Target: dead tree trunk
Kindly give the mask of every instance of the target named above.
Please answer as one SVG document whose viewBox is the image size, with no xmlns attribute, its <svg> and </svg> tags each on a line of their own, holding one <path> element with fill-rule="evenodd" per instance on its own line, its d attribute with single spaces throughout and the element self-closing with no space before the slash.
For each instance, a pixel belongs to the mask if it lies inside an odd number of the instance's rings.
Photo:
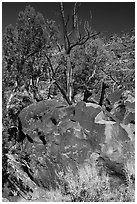
<svg viewBox="0 0 137 204">
<path fill-rule="evenodd" d="M 73 83 L 72 78 L 73 77 L 72 74 L 72 67 L 71 63 L 70 56 L 68 53 L 66 57 L 67 63 L 67 69 L 66 73 L 67 77 L 67 95 L 70 101 L 72 100 L 72 88 L 73 84 L 71 83 Z"/>
<path fill-rule="evenodd" d="M 67 91 L 67 96 L 71 104 L 72 100 L 73 82 L 73 72 L 72 67 L 70 54 L 73 47 L 80 46 L 84 44 L 91 38 L 93 38 L 99 34 L 100 33 L 92 32 L 90 26 L 89 28 L 88 22 L 84 27 L 85 31 L 85 35 L 82 35 L 82 34 L 79 27 L 80 25 L 80 23 L 78 19 L 78 15 L 79 5 L 77 7 L 77 3 L 75 3 L 73 9 L 73 13 L 71 17 L 72 21 L 71 22 L 71 26 L 68 25 L 70 21 L 70 20 L 69 16 L 65 17 L 64 11 L 64 7 L 63 3 L 60 3 L 60 11 L 62 23 L 63 33 L 64 45 L 66 57 L 66 72 L 67 88 L 66 93 Z M 72 34 L 76 35 L 75 34 L 76 30 L 78 34 L 77 40 L 76 41 L 72 43 L 70 39 Z M 71 31 L 70 28 L 70 27 L 71 27 Z"/>
<path fill-rule="evenodd" d="M 102 82 L 101 95 L 100 99 L 99 104 L 101 107 L 103 105 L 104 97 L 105 97 L 106 89 L 110 87 L 109 86 L 103 82 Z"/>
</svg>

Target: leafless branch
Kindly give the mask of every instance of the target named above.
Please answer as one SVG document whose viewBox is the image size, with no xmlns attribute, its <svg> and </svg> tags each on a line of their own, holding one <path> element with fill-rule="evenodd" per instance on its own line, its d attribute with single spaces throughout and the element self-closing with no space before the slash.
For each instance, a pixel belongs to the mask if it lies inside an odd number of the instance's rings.
<svg viewBox="0 0 137 204">
<path fill-rule="evenodd" d="M 49 64 L 50 68 L 52 72 L 53 77 L 55 73 L 54 74 L 54 70 L 50 59 L 47 55 L 45 55 Z"/>
<path fill-rule="evenodd" d="M 68 36 L 72 36 L 71 35 L 75 30 L 76 28 L 78 32 L 79 30 L 79 24 L 78 15 L 77 15 L 79 11 L 79 9 L 81 5 L 80 3 L 78 7 L 77 4 L 79 3 L 75 2 L 73 9 L 72 16 L 72 29 L 68 34 Z"/>
<path fill-rule="evenodd" d="M 115 83 L 119 85 L 119 83 L 108 73 L 102 68 L 101 71 L 103 72 L 112 79 Z"/>
<path fill-rule="evenodd" d="M 96 71 L 98 67 L 96 66 L 95 65 L 95 69 L 94 69 L 92 74 L 89 78 L 87 83 L 89 83 L 91 79 L 95 76 Z M 96 59 L 95 60 L 96 62 Z M 93 61 L 93 63 L 94 63 L 94 62 Z"/>
<path fill-rule="evenodd" d="M 60 91 L 63 96 L 66 100 L 69 105 L 73 105 L 72 104 L 67 95 L 65 89 L 64 91 L 63 87 L 60 86 L 59 82 L 56 82 L 58 81 L 54 78 L 55 76 L 56 69 L 54 72 L 54 70 L 50 59 L 46 54 L 46 57 L 48 61 L 50 68 L 52 72 L 52 78 L 51 76 L 52 81 L 50 85 L 49 84 L 49 89 L 53 83 L 56 84 L 56 85 Z M 57 70 L 60 65 L 56 68 Z"/>
<path fill-rule="evenodd" d="M 85 21 L 84 26 L 84 30 L 85 28 L 86 35 L 90 35 L 91 29 L 90 29 L 88 21 Z"/>
<path fill-rule="evenodd" d="M 72 36 L 71 35 L 74 31 L 75 30 L 71 30 L 68 34 L 68 37 Z"/>
<path fill-rule="evenodd" d="M 68 96 L 67 95 L 65 90 L 61 87 L 57 81 L 53 82 L 56 84 L 63 96 L 66 100 L 69 105 L 72 105 L 72 102 L 70 101 Z"/>
<path fill-rule="evenodd" d="M 82 45 L 86 43 L 89 39 L 93 38 L 101 33 L 99 32 L 88 36 L 84 36 L 78 41 L 70 46 L 70 50 L 76 46 L 78 45 Z"/>
<path fill-rule="evenodd" d="M 59 50 L 60 53 L 62 50 L 61 46 L 57 40 L 57 46 Z"/>
<path fill-rule="evenodd" d="M 49 90 L 50 88 L 55 82 L 55 80 L 52 80 L 48 87 Z"/>
<path fill-rule="evenodd" d="M 62 17 L 63 30 L 64 34 L 63 32 L 64 41 L 65 49 L 67 52 L 69 45 L 70 47 L 70 43 L 67 32 L 67 24 L 69 23 L 65 23 L 64 7 L 62 2 L 61 1 L 60 5 L 61 19 Z"/>
<path fill-rule="evenodd" d="M 60 65 L 63 63 L 60 62 L 56 68 L 54 73 L 55 75 L 60 67 Z"/>
<path fill-rule="evenodd" d="M 36 50 L 29 54 L 24 58 L 24 62 L 30 57 L 36 54 L 42 50 L 43 48 L 44 50 L 45 45 L 45 43 L 40 49 L 36 49 Z"/>
<path fill-rule="evenodd" d="M 77 14 L 78 10 L 76 10 L 77 2 L 75 2 L 73 10 L 72 21 L 72 27 L 73 25 L 72 29 L 75 29 L 77 21 Z"/>
</svg>

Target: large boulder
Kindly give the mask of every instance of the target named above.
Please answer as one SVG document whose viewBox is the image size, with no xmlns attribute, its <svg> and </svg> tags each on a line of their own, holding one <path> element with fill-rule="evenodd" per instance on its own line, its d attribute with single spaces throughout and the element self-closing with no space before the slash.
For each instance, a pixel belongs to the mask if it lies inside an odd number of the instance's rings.
<svg viewBox="0 0 137 204">
<path fill-rule="evenodd" d="M 30 168 L 29 172 L 38 185 L 47 188 L 54 188 L 60 183 L 59 174 L 61 172 L 66 172 L 70 167 L 76 173 L 78 166 L 91 159 L 93 154 L 98 154 L 97 158 L 103 158 L 104 164 L 107 168 L 116 173 L 123 174 L 122 170 L 126 159 L 127 152 L 129 148 L 131 139 L 126 128 L 119 123 L 110 120 L 110 118 L 98 104 L 79 102 L 76 105 L 68 106 L 56 100 L 46 100 L 31 105 L 23 109 L 19 115 L 22 130 L 26 136 L 23 147 L 30 156 L 30 160 L 29 164 Z"/>
</svg>

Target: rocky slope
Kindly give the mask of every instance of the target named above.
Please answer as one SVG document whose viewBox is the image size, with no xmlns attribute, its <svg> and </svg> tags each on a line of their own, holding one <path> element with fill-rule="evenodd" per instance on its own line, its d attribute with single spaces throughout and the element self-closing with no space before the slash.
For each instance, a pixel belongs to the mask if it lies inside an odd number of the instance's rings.
<svg viewBox="0 0 137 204">
<path fill-rule="evenodd" d="M 31 105 L 23 109 L 19 115 L 19 120 L 21 124 L 21 130 L 24 134 L 22 138 L 18 139 L 23 141 L 23 147 L 30 156 L 29 169 L 27 169 L 27 173 L 29 176 L 37 185 L 48 189 L 57 187 L 60 183 L 59 172 L 65 172 L 69 169 L 72 169 L 76 173 L 78 168 L 88 160 L 92 160 L 94 156 L 100 165 L 101 163 L 101 168 L 105 169 L 110 175 L 115 175 L 121 179 L 126 180 L 126 175 L 125 164 L 129 156 L 134 149 L 134 134 L 133 127 L 131 128 L 133 125 L 134 111 L 131 111 L 131 107 L 132 103 L 126 101 L 122 106 L 118 104 L 114 107 L 110 113 L 106 111 L 98 105 L 93 103 L 89 103 L 79 102 L 75 105 L 69 107 L 62 103 L 56 100 L 48 100 L 46 101 L 42 101 Z M 117 121 L 113 120 L 117 117 Z M 125 109 L 123 110 L 123 105 Z"/>
</svg>

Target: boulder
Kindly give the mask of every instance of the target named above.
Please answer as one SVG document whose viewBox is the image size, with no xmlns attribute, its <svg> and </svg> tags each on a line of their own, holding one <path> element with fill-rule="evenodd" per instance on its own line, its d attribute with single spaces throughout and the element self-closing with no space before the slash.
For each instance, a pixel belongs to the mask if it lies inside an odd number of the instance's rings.
<svg viewBox="0 0 137 204">
<path fill-rule="evenodd" d="M 92 154 L 98 154 L 103 160 L 106 167 L 116 172 L 121 172 L 126 158 L 126 152 L 130 143 L 130 138 L 127 131 L 118 123 L 110 120 L 99 105 L 91 103 L 78 102 L 76 105 L 68 106 L 56 100 L 46 100 L 31 105 L 21 111 L 19 115 L 19 119 L 21 122 L 22 130 L 27 136 L 24 141 L 24 146 L 25 150 L 30 156 L 30 161 L 29 165 L 31 170 L 31 175 L 37 184 L 45 188 L 55 188 L 60 183 L 59 174 L 61 172 L 65 172 L 71 168 L 75 174 L 79 166 L 83 164 L 92 157 Z"/>
</svg>

